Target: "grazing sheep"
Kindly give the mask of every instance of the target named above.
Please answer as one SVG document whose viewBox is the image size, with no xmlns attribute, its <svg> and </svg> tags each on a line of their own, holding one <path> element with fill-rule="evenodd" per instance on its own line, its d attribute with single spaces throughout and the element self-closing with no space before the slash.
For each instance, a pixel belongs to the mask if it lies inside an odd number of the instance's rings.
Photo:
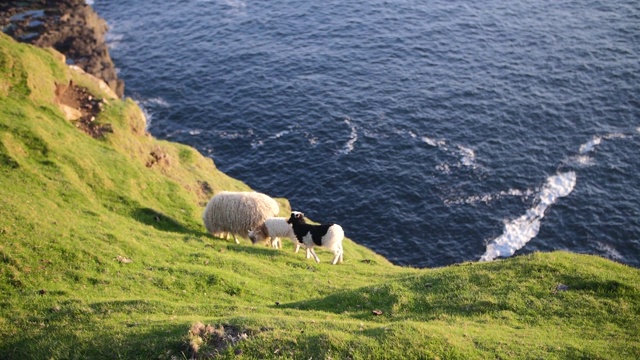
<svg viewBox="0 0 640 360">
<path fill-rule="evenodd" d="M 279 212 L 279 207 L 276 201 L 270 197 L 264 194 L 256 192 L 221 192 L 212 197 L 207 205 L 203 214 L 203 220 L 206 228 L 209 233 L 215 236 L 223 234 L 228 238 L 229 233 L 233 235 L 235 242 L 239 244 L 236 235 L 246 235 L 248 231 L 255 228 L 264 222 L 267 218 L 276 216 Z"/>
<path fill-rule="evenodd" d="M 333 265 L 339 262 L 343 263 L 343 250 L 342 243 L 344 236 L 343 228 L 337 224 L 325 224 L 317 225 L 307 224 L 304 218 L 304 214 L 295 210 L 287 221 L 292 227 L 298 241 L 304 243 L 307 249 L 307 259 L 310 253 L 319 264 L 320 261 L 313 249 L 314 246 L 321 246 L 328 249 L 334 253 Z"/>
<path fill-rule="evenodd" d="M 249 232 L 249 237 L 254 244 L 255 244 L 264 240 L 268 240 L 272 247 L 277 248 L 282 248 L 282 243 L 279 238 L 284 237 L 290 238 L 294 242 L 296 254 L 299 251 L 300 243 L 297 239 L 292 227 L 287 221 L 287 218 L 281 217 L 267 218 L 265 222 Z"/>
</svg>

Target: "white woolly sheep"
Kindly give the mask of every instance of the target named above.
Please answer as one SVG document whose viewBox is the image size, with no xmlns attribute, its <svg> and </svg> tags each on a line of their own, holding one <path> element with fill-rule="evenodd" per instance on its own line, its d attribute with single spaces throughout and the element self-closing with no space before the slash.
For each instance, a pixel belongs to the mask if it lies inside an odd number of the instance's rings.
<svg viewBox="0 0 640 360">
<path fill-rule="evenodd" d="M 265 222 L 249 232 L 249 237 L 254 244 L 255 244 L 264 240 L 268 240 L 272 247 L 277 248 L 282 248 L 282 243 L 280 240 L 281 237 L 286 237 L 292 240 L 294 244 L 296 253 L 298 252 L 301 244 L 297 239 L 292 227 L 287 221 L 287 218 L 281 217 L 267 218 Z"/>
<path fill-rule="evenodd" d="M 314 246 L 320 246 L 328 249 L 334 253 L 334 257 L 332 263 L 334 265 L 339 262 L 343 263 L 343 250 L 342 243 L 344 236 L 344 232 L 341 226 L 337 224 L 325 224 L 317 225 L 307 224 L 304 218 L 304 214 L 295 210 L 287 221 L 292 227 L 298 241 L 304 243 L 307 249 L 307 259 L 311 253 L 317 263 L 321 262 L 313 249 Z"/>
<path fill-rule="evenodd" d="M 246 236 L 247 232 L 252 229 L 263 223 L 267 218 L 276 216 L 279 212 L 279 207 L 276 201 L 272 198 L 264 194 L 256 192 L 222 192 L 212 197 L 208 203 L 203 214 L 203 220 L 206 228 L 209 233 L 218 237 L 221 233 L 232 234 L 236 243 L 240 244 L 236 235 Z"/>
</svg>

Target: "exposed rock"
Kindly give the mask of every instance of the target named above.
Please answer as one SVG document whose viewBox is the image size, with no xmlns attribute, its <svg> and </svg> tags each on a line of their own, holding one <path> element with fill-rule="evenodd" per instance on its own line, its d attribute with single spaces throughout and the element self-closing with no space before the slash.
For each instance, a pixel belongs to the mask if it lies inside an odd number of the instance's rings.
<svg viewBox="0 0 640 360">
<path fill-rule="evenodd" d="M 33 0 L 29 1 L 11 1 L 0 3 L 0 29 L 18 41 L 32 44 L 41 47 L 52 47 L 65 55 L 69 64 L 75 64 L 87 72 L 101 79 L 121 98 L 124 93 L 124 82 L 117 78 L 115 67 L 108 51 L 104 36 L 108 28 L 106 22 L 96 14 L 94 10 L 82 0 Z"/>
<path fill-rule="evenodd" d="M 74 123 L 78 128 L 94 138 L 100 138 L 106 133 L 114 132 L 110 123 L 104 124 L 96 122 L 96 118 L 102 110 L 106 100 L 99 98 L 95 98 L 84 88 L 78 86 L 71 81 L 67 84 L 56 84 L 56 88 L 55 92 L 56 98 L 56 102 L 63 112 L 66 118 Z"/>
<path fill-rule="evenodd" d="M 124 257 L 120 255 L 119 254 L 116 258 L 117 261 L 121 263 L 128 264 L 134 262 L 131 259 Z"/>
<path fill-rule="evenodd" d="M 146 162 L 146 167 L 152 167 L 157 164 L 161 165 L 164 167 L 169 167 L 171 164 L 171 160 L 169 156 L 163 148 L 156 146 L 150 153 L 150 160 Z"/>
<path fill-rule="evenodd" d="M 559 292 L 568 291 L 570 287 L 564 284 L 557 284 L 554 290 L 554 292 Z"/>
<path fill-rule="evenodd" d="M 247 331 L 231 325 L 216 325 L 215 327 L 211 325 L 205 325 L 200 322 L 192 324 L 185 342 L 188 344 L 187 349 L 191 359 L 208 359 L 215 358 L 221 354 L 227 347 L 236 345 L 237 343 L 248 339 L 249 335 Z M 241 348 L 236 348 L 234 352 L 237 356 L 242 354 Z"/>
</svg>

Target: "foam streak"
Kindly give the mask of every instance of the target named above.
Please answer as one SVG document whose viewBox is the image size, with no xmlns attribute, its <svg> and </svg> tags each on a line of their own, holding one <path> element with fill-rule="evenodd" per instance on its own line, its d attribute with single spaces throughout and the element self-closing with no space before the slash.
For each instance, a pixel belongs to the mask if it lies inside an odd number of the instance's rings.
<svg viewBox="0 0 640 360">
<path fill-rule="evenodd" d="M 491 261 L 498 257 L 508 257 L 512 255 L 519 249 L 523 247 L 538 234 L 540 226 L 540 221 L 544 217 L 544 213 L 549 206 L 556 202 L 558 198 L 566 196 L 570 194 L 575 186 L 576 180 L 576 173 L 572 171 L 555 175 L 548 178 L 547 182 L 540 192 L 538 204 L 530 209 L 525 214 L 514 220 L 506 222 L 503 234 L 489 243 L 485 253 L 480 259 L 480 261 Z"/>
<path fill-rule="evenodd" d="M 351 132 L 348 140 L 344 147 L 339 153 L 344 154 L 348 154 L 353 151 L 356 142 L 358 138 L 357 128 L 348 120 L 351 120 L 347 118 L 343 121 L 350 127 Z"/>
</svg>

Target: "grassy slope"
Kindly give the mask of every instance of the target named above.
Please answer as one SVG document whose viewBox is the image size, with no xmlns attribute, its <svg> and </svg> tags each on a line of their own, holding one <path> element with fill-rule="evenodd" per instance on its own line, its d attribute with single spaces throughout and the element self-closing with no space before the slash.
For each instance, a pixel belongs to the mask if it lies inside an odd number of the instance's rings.
<svg viewBox="0 0 640 360">
<path fill-rule="evenodd" d="M 65 120 L 54 102 L 54 84 L 74 80 L 106 98 L 90 78 L 69 70 L 52 52 L 19 44 L 0 33 L 0 358 L 184 358 L 186 335 L 193 322 L 230 325 L 248 332 L 249 338 L 223 350 L 223 356 L 253 358 L 578 358 L 640 358 L 640 271 L 597 257 L 558 252 L 525 256 L 499 261 L 421 270 L 394 266 L 368 249 L 346 240 L 344 265 L 330 266 L 331 253 L 319 251 L 323 263 L 316 264 L 293 252 L 289 242 L 282 251 L 214 238 L 206 234 L 199 217 L 210 194 L 202 185 L 205 181 L 214 190 L 248 190 L 248 186 L 219 172 L 211 161 L 188 146 L 157 140 L 145 134 L 142 113 L 132 101 L 112 99 L 96 121 L 113 124 L 114 133 L 96 141 Z M 168 160 L 150 167 L 145 166 L 154 151 L 166 154 Z M 558 284 L 568 285 L 569 291 L 554 291 Z M 118 262 L 118 255 L 130 259 L 131 263 Z M 286 214 L 288 201 L 279 199 Z M 371 310 L 382 310 L 378 317 Z"/>
</svg>

